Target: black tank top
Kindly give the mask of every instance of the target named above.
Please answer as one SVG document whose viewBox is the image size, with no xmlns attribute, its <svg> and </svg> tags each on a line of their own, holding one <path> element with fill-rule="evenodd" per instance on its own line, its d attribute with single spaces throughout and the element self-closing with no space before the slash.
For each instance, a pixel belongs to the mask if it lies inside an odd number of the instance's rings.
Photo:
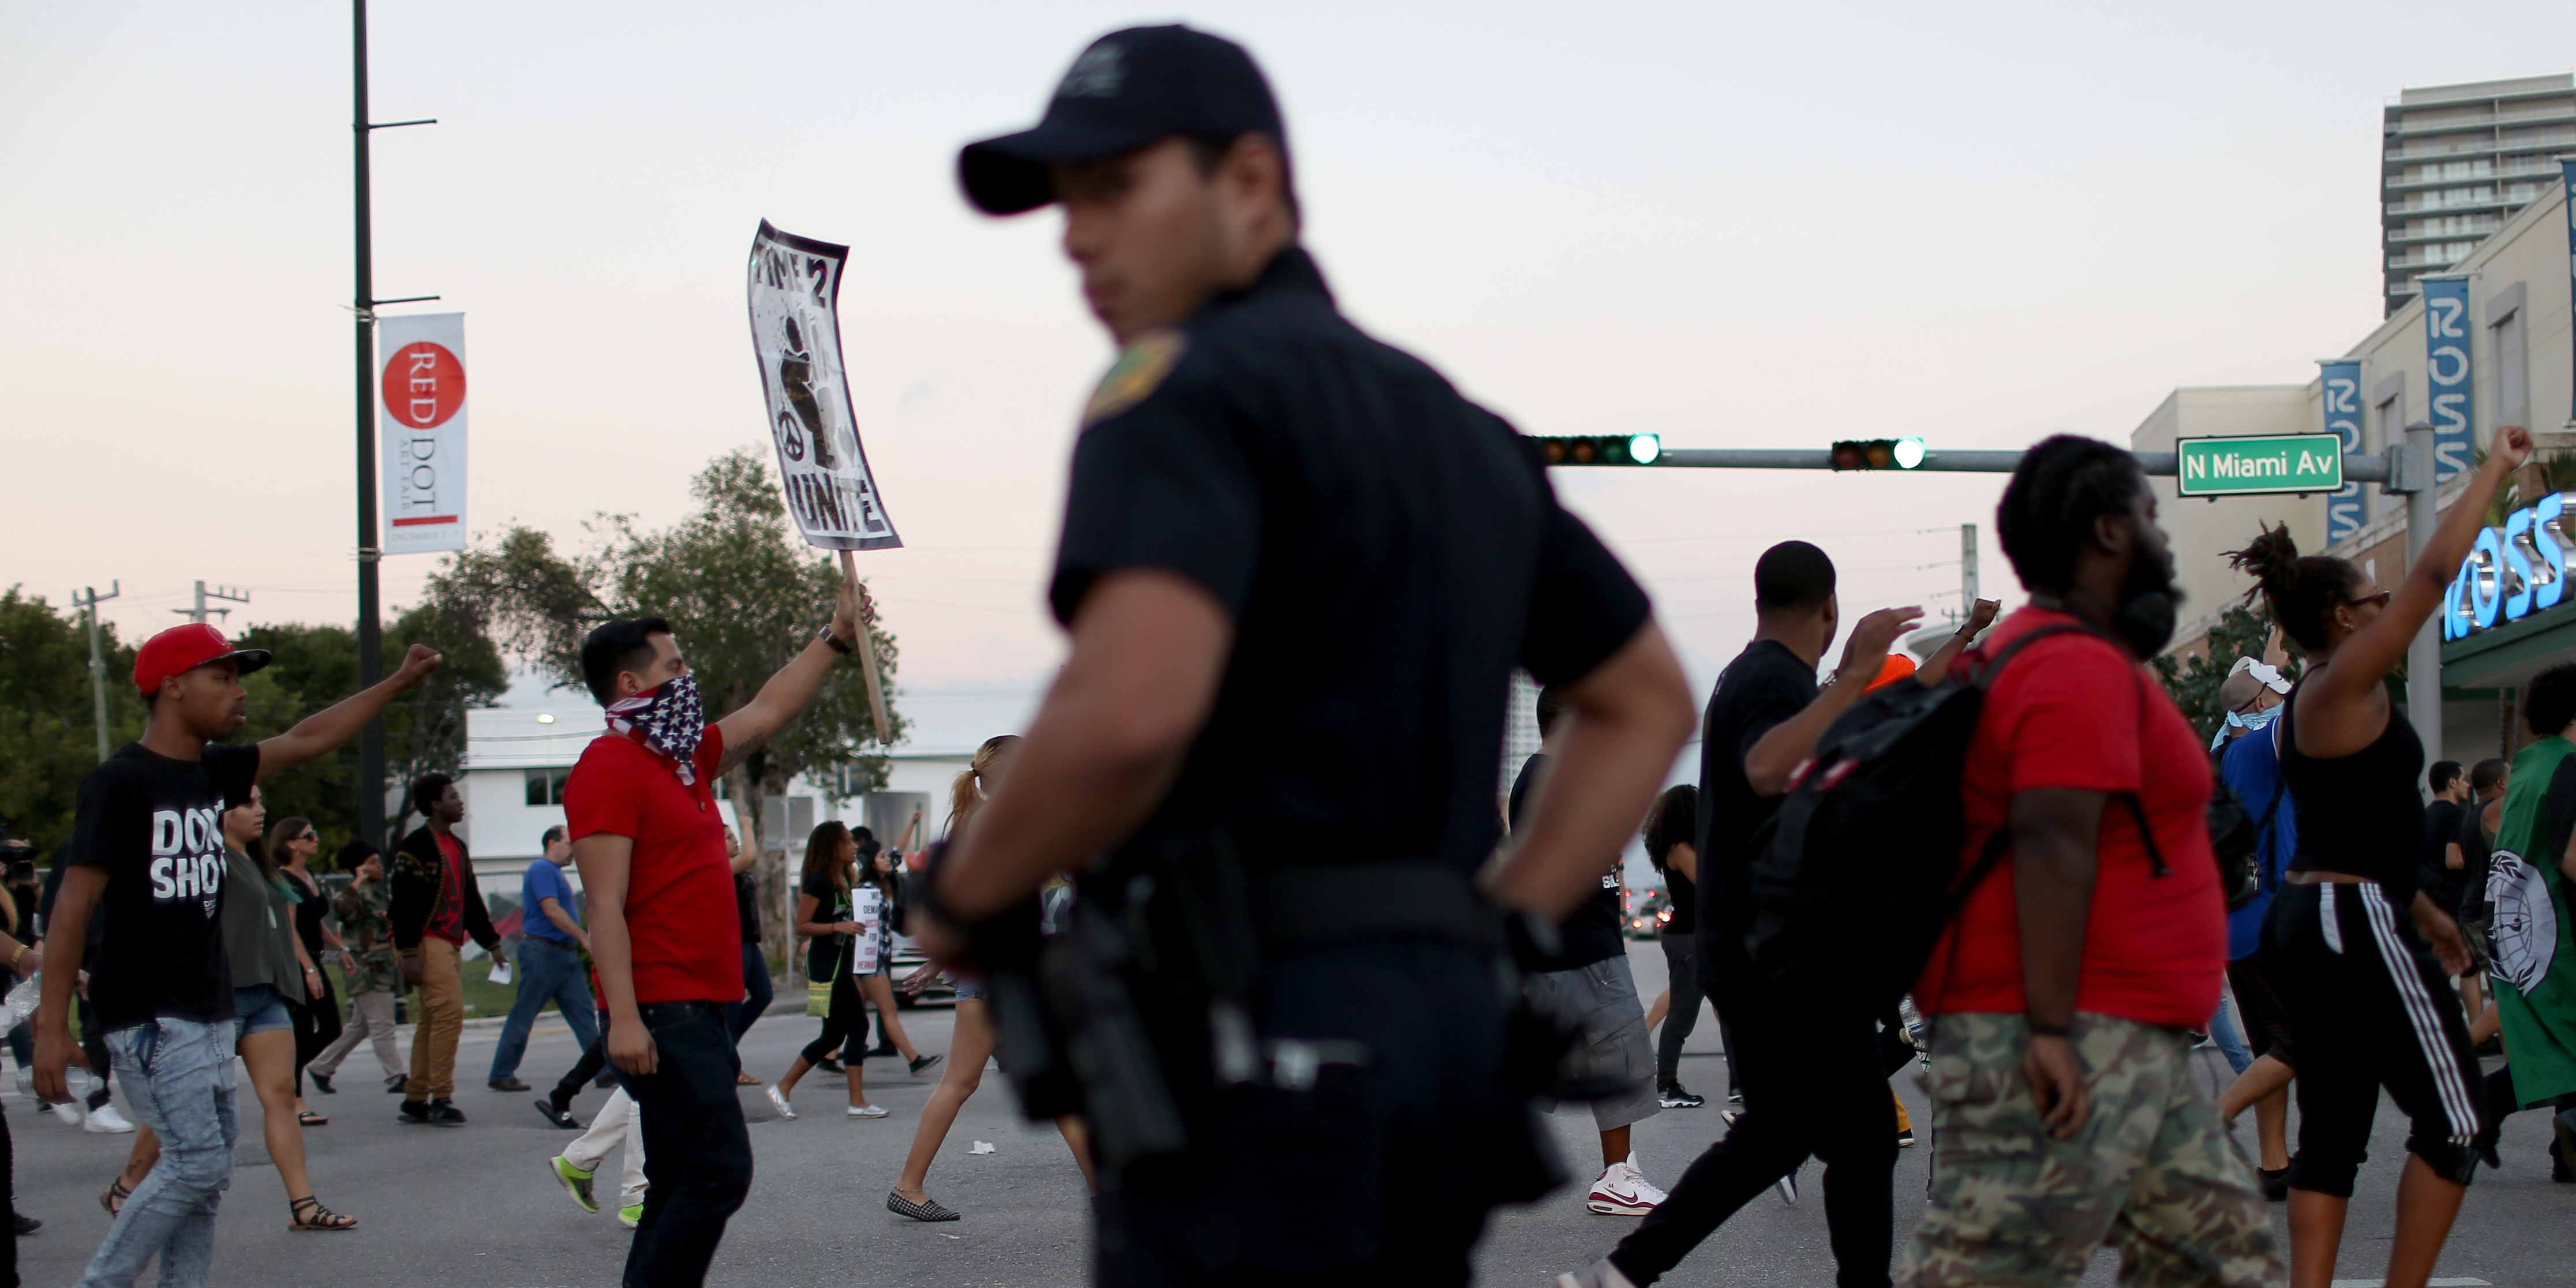
<svg viewBox="0 0 2576 1288">
<path fill-rule="evenodd" d="M 2417 888 L 2416 853 L 2424 826 L 2424 807 L 2417 787 L 2424 765 L 2422 744 L 2410 724 L 2392 708 L 2383 733 L 2357 753 L 2320 760 L 2297 750 L 2294 721 L 2298 692 L 2295 688 L 2282 710 L 2280 762 L 2294 806 L 2298 841 L 2288 870 L 2330 872 L 2375 879 L 2398 906 L 2410 903 Z"/>
</svg>

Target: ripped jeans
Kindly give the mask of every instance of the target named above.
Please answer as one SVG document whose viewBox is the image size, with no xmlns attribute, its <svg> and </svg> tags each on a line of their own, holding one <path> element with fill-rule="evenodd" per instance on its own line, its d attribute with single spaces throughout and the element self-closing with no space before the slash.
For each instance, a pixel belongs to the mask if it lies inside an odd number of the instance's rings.
<svg viewBox="0 0 2576 1288">
<path fill-rule="evenodd" d="M 109 1055 L 137 1117 L 160 1138 L 161 1159 L 133 1191 L 86 1270 L 81 1288 L 131 1288 L 155 1253 L 162 1259 L 159 1283 L 166 1288 L 194 1288 L 209 1283 L 218 1203 L 231 1178 L 238 1125 L 235 1103 L 234 1024 L 230 1019 L 211 1024 L 163 1017 L 106 1033 Z"/>
</svg>

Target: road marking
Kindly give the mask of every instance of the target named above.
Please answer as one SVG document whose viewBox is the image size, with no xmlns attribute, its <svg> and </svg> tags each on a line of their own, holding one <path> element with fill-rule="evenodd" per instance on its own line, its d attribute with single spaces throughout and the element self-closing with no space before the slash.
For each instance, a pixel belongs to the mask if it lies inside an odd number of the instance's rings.
<svg viewBox="0 0 2576 1288">
<path fill-rule="evenodd" d="M 2492 1288 L 2490 1281 L 2473 1277 L 2437 1277 L 2426 1280 L 2427 1288 Z M 2386 1280 L 2382 1279 L 2356 1279 L 2333 1279 L 2329 1288 L 2384 1288 Z"/>
</svg>

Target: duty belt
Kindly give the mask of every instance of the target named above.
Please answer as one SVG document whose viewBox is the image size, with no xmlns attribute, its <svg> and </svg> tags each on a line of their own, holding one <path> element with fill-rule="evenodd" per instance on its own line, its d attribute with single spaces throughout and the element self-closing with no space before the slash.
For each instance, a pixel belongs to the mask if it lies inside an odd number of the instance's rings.
<svg viewBox="0 0 2576 1288">
<path fill-rule="evenodd" d="M 1257 946 L 1265 954 L 1336 943 L 1399 938 L 1427 938 L 1482 951 L 1499 950 L 1503 941 L 1498 910 L 1477 891 L 1469 874 L 1425 861 L 1283 866 L 1253 876 L 1251 909 Z"/>
</svg>

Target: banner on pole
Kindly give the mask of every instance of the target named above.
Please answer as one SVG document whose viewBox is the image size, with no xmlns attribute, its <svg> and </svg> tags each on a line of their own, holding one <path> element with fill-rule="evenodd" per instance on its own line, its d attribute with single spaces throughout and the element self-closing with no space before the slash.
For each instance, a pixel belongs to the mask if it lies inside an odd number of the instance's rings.
<svg viewBox="0 0 2576 1288">
<path fill-rule="evenodd" d="M 2570 256 L 2571 293 L 2571 319 L 2576 319 L 2576 154 L 2566 154 L 2558 158 L 2562 166 L 2563 200 L 2563 212 L 2568 228 Z M 2576 421 L 2576 374 L 2571 374 L 2571 421 Z M 2576 332 L 2571 332 L 2571 348 L 2576 350 Z M 2576 373 L 2576 364 L 2572 364 L 2571 371 Z"/>
<path fill-rule="evenodd" d="M 2473 461 L 2474 439 L 2472 348 L 2469 317 L 2469 280 L 2464 275 L 2420 278 L 2425 313 L 2430 422 L 2434 431 L 2434 472 L 2437 483 L 2470 470 Z"/>
<path fill-rule="evenodd" d="M 461 551 L 467 546 L 467 378 L 463 357 L 463 313 L 385 317 L 378 321 L 380 455 L 383 469 L 381 550 L 385 554 Z"/>
<path fill-rule="evenodd" d="M 2324 431 L 2339 436 L 2345 455 L 2357 455 L 2362 451 L 2360 381 L 2362 363 L 2358 360 L 2320 360 Z M 2364 525 L 2366 505 L 2359 484 L 2348 482 L 2327 496 L 2326 544 L 2337 544 L 2356 533 Z"/>
<path fill-rule="evenodd" d="M 780 232 L 763 220 L 750 253 L 747 275 L 749 318 L 787 507 L 809 544 L 839 550 L 896 548 L 903 545 L 884 509 L 861 447 L 848 393 L 835 306 L 848 248 Z"/>
</svg>

